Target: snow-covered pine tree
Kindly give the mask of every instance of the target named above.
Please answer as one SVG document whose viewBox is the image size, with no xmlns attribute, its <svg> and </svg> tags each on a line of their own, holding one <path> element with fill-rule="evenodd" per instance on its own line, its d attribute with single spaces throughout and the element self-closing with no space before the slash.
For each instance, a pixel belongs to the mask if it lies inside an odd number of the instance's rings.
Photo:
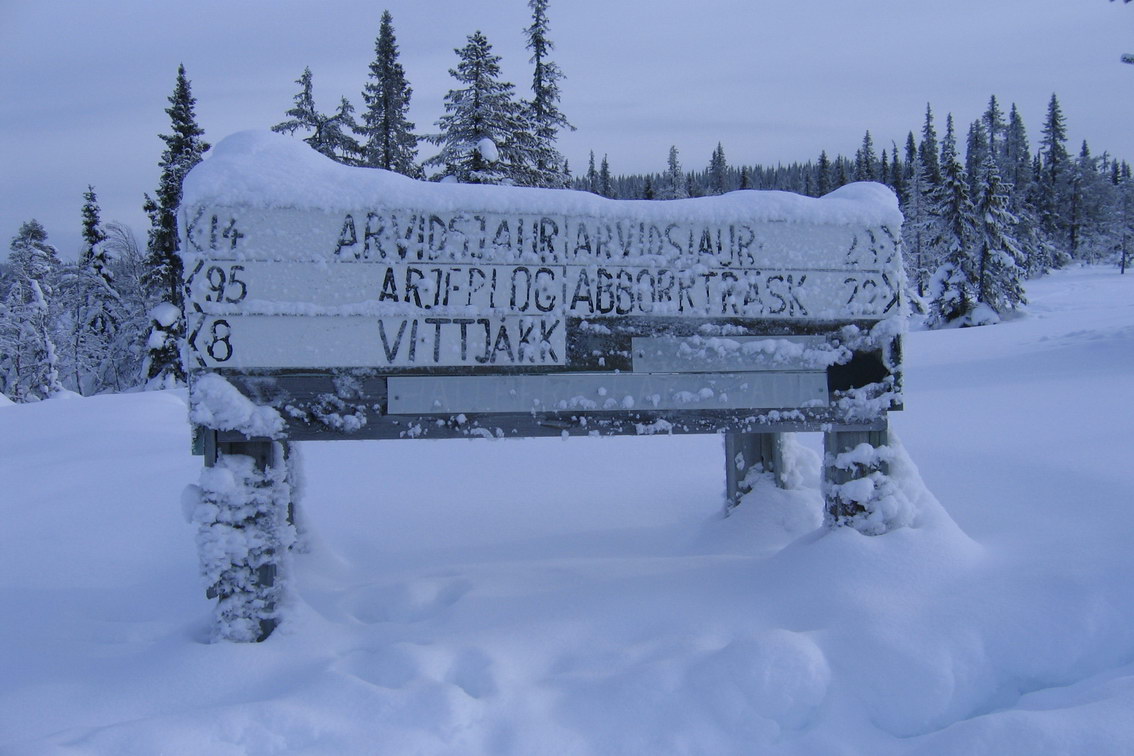
<svg viewBox="0 0 1134 756">
<path fill-rule="evenodd" d="M 1023 263 L 1026 276 L 1039 276 L 1053 266 L 1053 249 L 1041 232 L 1035 201 L 1039 197 L 1038 187 L 1034 181 L 1033 160 L 1026 128 L 1017 106 L 1013 102 L 1004 136 L 1002 178 L 1011 186 L 1009 210 L 1017 220 L 1012 233 L 1024 255 Z"/>
<path fill-rule="evenodd" d="M 985 111 L 981 118 L 988 144 L 988 150 L 997 161 L 1003 179 L 1010 180 L 1005 174 L 1005 138 L 1008 125 L 995 95 L 991 95 Z"/>
<path fill-rule="evenodd" d="M 848 166 L 849 161 L 841 155 L 836 158 L 835 163 L 834 177 L 835 189 L 851 182 L 849 175 Z"/>
<path fill-rule="evenodd" d="M 998 165 L 989 153 L 980 171 L 984 179 L 977 208 L 976 239 L 977 249 L 976 274 L 977 304 L 986 306 L 996 313 L 995 319 L 989 314 L 977 315 L 973 324 L 993 321 L 1026 302 L 1022 285 L 1023 271 L 1021 265 L 1023 254 L 1011 233 L 1016 221 L 1009 211 L 1009 194 L 1001 179 Z"/>
<path fill-rule="evenodd" d="M 907 280 L 914 291 L 911 300 L 918 309 L 922 309 L 921 301 L 928 293 L 929 272 L 935 268 L 931 244 L 934 228 L 931 212 L 931 193 L 928 188 L 922 161 L 918 159 L 918 150 L 912 130 L 908 135 L 906 146 L 906 158 L 907 177 L 905 183 L 905 190 L 901 196 L 905 221 L 902 228 L 905 264 L 907 273 Z"/>
<path fill-rule="evenodd" d="M 647 175 L 643 187 L 642 198 L 648 200 L 652 200 L 656 199 L 656 192 L 653 185 L 652 176 Z"/>
<path fill-rule="evenodd" d="M 876 167 L 877 159 L 871 134 L 868 129 L 865 134 L 861 145 L 855 156 L 854 181 L 877 181 L 877 174 Z"/>
<path fill-rule="evenodd" d="M 970 183 L 970 197 L 979 197 L 983 186 L 983 175 L 985 160 L 990 154 L 988 139 L 986 133 L 983 119 L 978 119 L 971 124 L 967 136 L 965 166 Z"/>
<path fill-rule="evenodd" d="M 1131 177 L 1128 163 L 1123 171 L 1116 171 L 1115 182 L 1117 190 L 1114 209 L 1112 215 L 1114 219 L 1114 229 L 1112 235 L 1112 247 L 1121 274 L 1125 274 L 1134 259 L 1134 181 Z"/>
<path fill-rule="evenodd" d="M 183 180 L 190 169 L 200 162 L 209 145 L 201 139 L 204 133 L 196 122 L 194 111 L 195 99 L 192 95 L 184 66 L 180 64 L 173 93 L 169 98 L 170 106 L 166 110 L 171 122 L 171 134 L 159 136 L 167 146 L 160 161 L 161 175 L 155 198 L 146 197 L 146 210 L 151 222 L 148 243 L 147 269 L 145 282 L 149 295 L 152 325 L 144 371 L 149 386 L 159 388 L 183 382 L 186 376 L 181 359 L 181 345 L 184 339 L 182 264 L 179 254 L 177 211 L 181 201 Z"/>
<path fill-rule="evenodd" d="M 1111 248 L 1109 236 L 1110 219 L 1114 211 L 1115 184 L 1110 181 L 1109 156 L 1105 153 L 1097 157 L 1093 155 L 1085 139 L 1077 158 L 1071 166 L 1069 222 L 1070 226 L 1071 254 L 1076 259 L 1091 262 L 1096 262 L 1108 256 Z"/>
<path fill-rule="evenodd" d="M 594 151 L 592 149 L 589 154 L 588 170 L 586 176 L 586 191 L 597 194 L 599 193 L 599 183 L 598 172 L 596 168 Z"/>
<path fill-rule="evenodd" d="M 112 388 L 117 392 L 137 385 L 146 351 L 145 347 L 150 326 L 148 311 L 148 297 L 143 281 L 146 273 L 145 256 L 132 230 L 124 224 L 112 221 L 106 224 L 104 229 L 107 237 L 102 246 L 107 255 L 114 287 L 121 300 L 121 313 L 110 349 L 110 358 L 113 362 L 112 374 L 116 376 L 116 383 Z"/>
<path fill-rule="evenodd" d="M 693 173 L 687 173 L 686 178 L 685 193 L 687 197 L 698 197 L 703 196 L 703 191 L 701 186 L 696 177 Z"/>
<path fill-rule="evenodd" d="M 676 146 L 671 146 L 667 160 L 667 168 L 661 179 L 658 195 L 658 199 L 678 199 L 688 197 L 688 193 L 684 173 L 681 166 Z"/>
<path fill-rule="evenodd" d="M 467 37 L 467 44 L 455 51 L 459 58 L 458 66 L 448 72 L 465 87 L 451 90 L 445 96 L 445 114 L 436 122 L 441 132 L 428 138 L 441 147 L 439 153 L 426 161 L 426 165 L 438 167 L 434 180 L 452 177 L 461 183 L 530 185 L 535 182 L 523 139 L 529 127 L 523 110 L 513 97 L 514 85 L 500 80 L 500 57 L 493 54 L 490 43 L 479 30 Z"/>
<path fill-rule="evenodd" d="M 712 154 L 708 170 L 708 194 L 713 195 L 720 195 L 725 193 L 729 190 L 728 183 L 728 167 L 722 146 L 720 141 Z"/>
<path fill-rule="evenodd" d="M 942 181 L 933 194 L 933 213 L 938 219 L 932 244 L 941 261 L 934 274 L 929 286 L 930 304 L 928 323 L 932 328 L 960 321 L 963 325 L 975 308 L 978 298 L 976 266 L 973 254 L 973 245 L 975 237 L 975 210 L 969 194 L 969 183 L 957 152 L 952 114 L 947 117 L 946 133 L 942 141 L 940 162 Z"/>
<path fill-rule="evenodd" d="M 831 191 L 831 163 L 824 149 L 819 156 L 816 168 L 816 196 L 822 197 Z"/>
<path fill-rule="evenodd" d="M 399 53 L 390 13 L 387 9 L 382 14 L 378 36 L 375 43 L 375 59 L 370 63 L 368 79 L 362 94 L 365 107 L 360 132 L 367 139 L 362 147 L 362 165 L 398 172 L 406 176 L 419 177 L 420 170 L 416 163 L 418 137 L 414 133 L 415 124 L 407 119 L 412 91 L 406 79 L 404 69 L 398 59 Z"/>
<path fill-rule="evenodd" d="M 899 151 L 895 143 L 892 142 L 892 157 L 890 175 L 890 185 L 900 199 L 904 195 L 906 178 L 905 168 L 899 156 Z"/>
<path fill-rule="evenodd" d="M 89 323 L 85 320 L 89 309 L 98 308 L 99 283 L 93 267 L 93 259 L 105 236 L 101 228 L 99 209 L 93 187 L 88 186 L 81 210 L 83 243 L 77 263 L 62 266 L 57 280 L 55 316 L 56 342 L 59 348 L 60 369 L 65 383 L 68 387 L 82 394 L 93 393 L 96 389 L 91 388 L 92 359 L 105 352 L 96 347 L 99 334 L 103 334 L 113 325 L 100 319 Z"/>
<path fill-rule="evenodd" d="M 924 176 L 927 186 L 931 190 L 935 189 L 941 182 L 941 167 L 938 155 L 938 144 L 931 105 L 927 102 L 925 118 L 922 130 L 922 138 L 919 148 L 919 158 L 921 162 Z"/>
<path fill-rule="evenodd" d="M 738 188 L 744 190 L 751 189 L 752 187 L 751 175 L 748 167 L 745 166 L 741 168 Z"/>
<path fill-rule="evenodd" d="M 532 53 L 529 62 L 533 65 L 532 98 L 527 105 L 527 115 L 532 135 L 532 152 L 533 168 L 537 186 L 563 188 L 569 185 L 568 176 L 561 170 L 564 160 L 557 148 L 557 141 L 560 130 L 574 128 L 559 109 L 560 96 L 559 83 L 564 77 L 558 65 L 548 59 L 549 53 L 555 48 L 548 36 L 549 26 L 547 15 L 548 0 L 529 0 L 528 4 L 532 11 L 532 24 L 525 29 L 527 48 Z"/>
<path fill-rule="evenodd" d="M 59 364 L 53 332 L 53 322 L 51 302 L 54 280 L 61 265 L 55 247 L 48 243 L 46 231 L 38 221 L 32 219 L 22 225 L 11 242 L 9 259 L 11 280 L 0 301 L 0 393 L 17 402 L 31 402 L 47 398 L 63 389 L 58 370 Z"/>
<path fill-rule="evenodd" d="M 313 96 L 313 77 L 310 68 L 306 68 L 296 83 L 300 85 L 300 90 L 294 97 L 294 106 L 286 112 L 288 119 L 272 127 L 272 131 L 290 134 L 300 130 L 310 133 L 302 140 L 320 153 L 337 162 L 349 165 L 359 165 L 362 147 L 352 135 L 358 127 L 353 118 L 354 107 L 346 98 L 342 96 L 338 110 L 334 115 L 327 116 L 317 110 Z"/>
<path fill-rule="evenodd" d="M 69 374 L 75 390 L 86 395 L 108 390 L 121 390 L 131 380 L 119 372 L 119 361 L 114 349 L 120 324 L 126 317 L 125 308 L 116 288 L 106 246 L 107 236 L 101 225 L 99 208 L 93 187 L 88 187 L 82 209 L 82 220 L 84 245 L 71 277 L 66 308 L 70 316 L 68 325 L 71 331 L 69 340 L 68 369 L 64 374 Z"/>
<path fill-rule="evenodd" d="M 1067 138 L 1065 121 L 1056 95 L 1054 93 L 1049 102 L 1038 152 L 1040 167 L 1035 176 L 1038 192 L 1038 207 L 1041 229 L 1052 244 L 1066 252 L 1069 244 L 1069 225 L 1066 210 L 1068 201 L 1070 157 L 1066 147 Z"/>
<path fill-rule="evenodd" d="M 599 183 L 600 189 L 599 194 L 604 197 L 614 199 L 616 196 L 609 165 L 608 156 L 604 154 L 599 172 Z"/>
</svg>

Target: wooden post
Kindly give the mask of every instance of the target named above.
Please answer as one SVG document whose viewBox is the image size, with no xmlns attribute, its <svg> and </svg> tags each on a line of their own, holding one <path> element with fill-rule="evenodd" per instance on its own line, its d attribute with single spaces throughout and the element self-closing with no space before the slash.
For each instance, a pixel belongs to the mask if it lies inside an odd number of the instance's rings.
<svg viewBox="0 0 1134 756">
<path fill-rule="evenodd" d="M 726 480 L 726 511 L 738 505 L 741 498 L 749 490 L 744 482 L 749 470 L 754 466 L 759 465 L 763 471 L 774 473 L 776 486 L 784 488 L 783 469 L 783 438 L 781 433 L 725 433 Z"/>
<path fill-rule="evenodd" d="M 291 481 L 286 479 L 287 445 L 266 439 L 252 439 L 240 441 L 217 441 L 215 431 L 208 431 L 205 441 L 205 463 L 207 467 L 228 466 L 224 458 L 246 457 L 251 459 L 251 469 L 234 464 L 234 477 L 240 480 L 233 492 L 204 490 L 205 499 L 217 507 L 216 522 L 199 524 L 207 541 L 213 527 L 244 534 L 247 549 L 229 564 L 219 565 L 204 564 L 207 556 L 201 553 L 206 574 L 216 575 L 216 581 L 206 591 L 207 597 L 217 599 L 218 635 L 227 640 L 264 641 L 278 625 L 277 608 L 282 595 L 279 573 L 280 562 L 291 543 Z"/>
<path fill-rule="evenodd" d="M 861 502 L 848 500 L 838 495 L 839 486 L 849 481 L 865 477 L 874 472 L 886 474 L 888 470 L 885 462 L 876 459 L 866 464 L 854 464 L 848 467 L 837 467 L 834 462 L 838 455 L 852 451 L 862 444 L 867 444 L 875 449 L 888 445 L 888 427 L 876 430 L 835 431 L 824 433 L 824 453 L 823 484 L 827 522 L 836 525 L 850 524 L 857 516 L 867 513 L 867 507 Z"/>
</svg>

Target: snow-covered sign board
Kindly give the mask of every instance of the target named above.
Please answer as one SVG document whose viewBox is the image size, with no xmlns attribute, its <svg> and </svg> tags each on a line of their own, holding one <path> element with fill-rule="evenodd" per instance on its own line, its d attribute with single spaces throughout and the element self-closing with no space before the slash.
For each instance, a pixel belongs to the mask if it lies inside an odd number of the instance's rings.
<svg viewBox="0 0 1134 756">
<path fill-rule="evenodd" d="M 282 136 L 246 132 L 225 140 L 186 179 L 182 216 L 189 368 L 228 376 L 241 390 L 282 410 L 291 438 L 353 432 L 356 437 L 581 432 L 709 431 L 762 423 L 816 424 L 855 420 L 838 407 L 849 391 L 877 385 L 894 400 L 897 355 L 891 323 L 900 311 L 901 267 L 897 236 L 901 221 L 892 193 L 878 185 L 851 185 L 818 200 L 778 192 L 736 192 L 720 197 L 663 202 L 613 201 L 580 192 L 417 182 L 387 172 L 343 167 Z"/>
<path fill-rule="evenodd" d="M 294 472 L 285 440 L 596 434 L 724 433 L 727 504 L 738 503 L 750 468 L 774 473 L 784 483 L 782 431 L 815 430 L 825 432 L 825 484 L 830 520 L 884 533 L 893 488 L 886 477 L 886 412 L 900 404 L 901 265 L 898 238 L 901 219 L 893 193 L 877 184 L 851 184 L 819 200 L 781 193 L 742 191 L 720 197 L 662 202 L 609 200 L 584 192 L 419 182 L 382 171 L 340 166 L 286 136 L 247 132 L 225 139 L 185 179 L 181 218 L 191 411 L 207 469 L 189 497 L 201 504 L 198 543 L 209 596 L 217 597 L 218 635 L 235 640 L 263 640 L 277 624 L 283 592 L 276 570 L 295 536 L 291 523 Z"/>
</svg>

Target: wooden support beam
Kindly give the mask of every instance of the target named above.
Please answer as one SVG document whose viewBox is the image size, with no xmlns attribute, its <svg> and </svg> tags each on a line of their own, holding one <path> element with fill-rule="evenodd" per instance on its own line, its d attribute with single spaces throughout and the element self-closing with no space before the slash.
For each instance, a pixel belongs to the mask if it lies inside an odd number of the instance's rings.
<svg viewBox="0 0 1134 756">
<path fill-rule="evenodd" d="M 875 472 L 888 473 L 888 467 L 885 462 L 875 459 L 870 463 L 838 466 L 834 463 L 839 454 L 849 453 L 864 443 L 875 449 L 888 445 L 889 439 L 888 427 L 877 430 L 843 430 L 824 433 L 824 451 L 823 484 L 827 521 L 834 525 L 850 524 L 859 516 L 867 513 L 868 503 L 849 500 L 838 495 L 841 485 L 850 481 L 866 477 Z"/>
<path fill-rule="evenodd" d="M 745 480 L 751 467 L 758 466 L 765 472 L 774 473 L 777 487 L 784 488 L 783 434 L 776 432 L 767 433 L 724 433 L 726 465 L 726 511 L 738 505 L 743 495 L 748 491 Z"/>
<path fill-rule="evenodd" d="M 280 564 L 291 541 L 290 534 L 283 531 L 292 529 L 291 481 L 286 479 L 287 445 L 266 439 L 248 439 L 237 441 L 217 441 L 215 431 L 205 430 L 206 467 L 225 466 L 225 458 L 246 457 L 252 460 L 252 469 L 239 465 L 233 468 L 239 483 L 233 491 L 205 491 L 203 495 L 217 507 L 216 522 L 198 523 L 207 541 L 209 529 L 216 528 L 244 531 L 248 536 L 248 552 L 231 564 L 221 565 L 218 581 L 207 589 L 206 596 L 217 599 L 218 636 L 230 640 L 264 641 L 278 625 L 277 608 L 281 597 Z M 202 551 L 201 560 L 209 559 L 208 555 Z"/>
</svg>

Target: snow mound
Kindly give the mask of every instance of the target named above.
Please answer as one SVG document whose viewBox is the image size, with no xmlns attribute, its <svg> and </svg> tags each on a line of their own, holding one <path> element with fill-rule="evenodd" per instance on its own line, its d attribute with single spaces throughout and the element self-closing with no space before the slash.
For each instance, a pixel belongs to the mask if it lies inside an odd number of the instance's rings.
<svg viewBox="0 0 1134 756">
<path fill-rule="evenodd" d="M 1128 463 L 1134 353 L 1133 277 L 1093 268 L 1065 272 L 1029 284 L 1029 315 L 990 327 L 917 332 L 907 338 L 906 410 L 892 415 L 890 476 L 913 507 L 908 526 L 878 537 L 822 526 L 819 434 L 796 434 L 789 441 L 786 490 L 755 474 L 751 491 L 729 517 L 721 517 L 724 455 L 719 436 L 300 443 L 307 477 L 301 517 L 309 550 L 292 558 L 287 621 L 263 644 L 208 644 L 213 609 L 200 587 L 194 533 L 177 505 L 187 482 L 201 480 L 202 460 L 189 454 L 184 391 L 149 392 L 10 406 L 0 413 L 0 607 L 0 753 L 15 754 L 369 753 L 492 754 L 560 753 L 587 756 L 626 753 L 927 756 L 942 754 L 1126 754 L 1134 740 L 1134 596 L 1131 592 L 1134 470 Z M 254 422 L 217 386 L 215 411 L 238 425 Z M 190 516 L 200 516 L 201 488 L 182 502 Z M 216 492 L 230 487 L 217 471 L 202 481 Z"/>
</svg>

